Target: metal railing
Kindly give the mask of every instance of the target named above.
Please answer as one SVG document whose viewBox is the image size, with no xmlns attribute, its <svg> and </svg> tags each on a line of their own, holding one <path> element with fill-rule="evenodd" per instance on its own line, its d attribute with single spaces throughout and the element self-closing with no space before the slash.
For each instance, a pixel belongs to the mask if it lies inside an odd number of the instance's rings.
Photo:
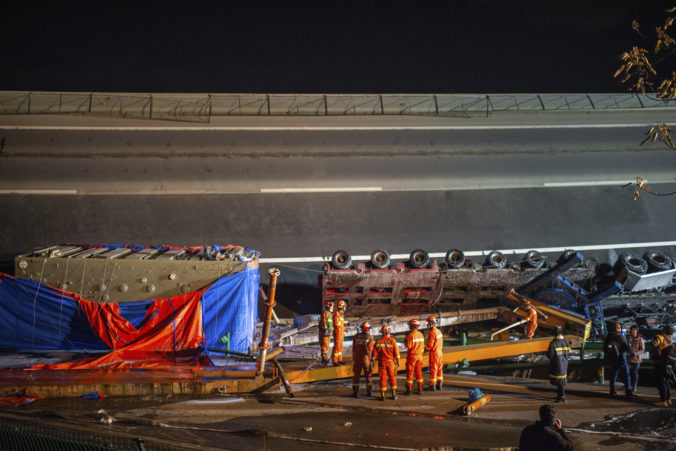
<svg viewBox="0 0 676 451">
<path fill-rule="evenodd" d="M 604 94 L 353 94 L 144 94 L 122 93 L 73 93 L 0 91 L 0 114 L 77 114 L 111 116 L 142 119 L 155 119 L 200 122 L 209 122 L 212 116 L 339 116 L 362 115 L 417 115 L 466 117 L 504 112 L 581 111 L 602 110 L 660 109 L 676 109 L 676 100 L 661 100 L 652 95 L 645 96 L 634 93 Z"/>
<path fill-rule="evenodd" d="M 176 451 L 188 449 L 142 439 L 125 437 L 110 433 L 98 434 L 76 430 L 68 430 L 33 422 L 16 421 L 3 418 L 0 421 L 0 449 L 6 450 L 33 451 L 37 450 L 52 451 L 60 450 L 69 451 L 94 451 L 115 450 L 148 451 L 154 450 L 163 451 Z"/>
</svg>

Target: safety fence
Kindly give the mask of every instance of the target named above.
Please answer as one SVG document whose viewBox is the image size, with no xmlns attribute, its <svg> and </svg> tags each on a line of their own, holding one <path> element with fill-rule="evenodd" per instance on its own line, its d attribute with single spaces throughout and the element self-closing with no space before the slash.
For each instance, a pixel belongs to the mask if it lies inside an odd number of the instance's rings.
<svg viewBox="0 0 676 451">
<path fill-rule="evenodd" d="M 187 121 L 208 123 L 212 116 L 339 116 L 362 115 L 417 115 L 466 117 L 504 112 L 577 111 L 676 108 L 676 100 L 661 100 L 652 95 L 645 96 L 634 93 L 604 94 L 382 94 L 149 94 L 32 92 L 0 91 L 0 114 L 80 114 L 113 116 L 130 118 Z"/>
<path fill-rule="evenodd" d="M 15 421 L 2 418 L 0 422 L 0 448 L 4 450 L 32 451 L 39 450 L 50 451 L 54 450 L 77 451 L 131 450 L 136 451 L 150 450 L 167 451 L 175 451 L 200 448 L 184 448 L 156 442 L 139 438 L 133 438 L 116 435 L 112 433 L 97 434 L 78 430 L 69 430 L 32 422 Z"/>
</svg>

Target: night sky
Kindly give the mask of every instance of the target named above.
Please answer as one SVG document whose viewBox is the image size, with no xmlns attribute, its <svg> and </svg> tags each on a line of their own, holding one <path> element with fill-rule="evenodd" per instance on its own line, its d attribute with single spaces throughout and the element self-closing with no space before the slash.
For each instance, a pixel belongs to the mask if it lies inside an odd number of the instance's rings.
<svg viewBox="0 0 676 451">
<path fill-rule="evenodd" d="M 608 92 L 625 91 L 611 76 L 618 66 L 617 55 L 637 43 L 650 49 L 652 40 L 646 42 L 631 29 L 632 19 L 638 19 L 646 36 L 654 37 L 654 26 L 665 19 L 664 9 L 674 1 L 518 1 L 379 2 L 318 1 L 310 2 L 279 1 L 270 6 L 257 2 L 120 2 L 99 0 L 87 2 L 42 2 L 16 1 L 3 7 L 0 34 L 0 90 L 144 92 L 267 93 L 399 93 Z"/>
</svg>

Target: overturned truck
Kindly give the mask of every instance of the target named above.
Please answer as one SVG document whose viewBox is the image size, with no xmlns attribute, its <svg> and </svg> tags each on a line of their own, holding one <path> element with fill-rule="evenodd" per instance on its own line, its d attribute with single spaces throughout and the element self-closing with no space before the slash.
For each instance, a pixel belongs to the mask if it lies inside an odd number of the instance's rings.
<svg viewBox="0 0 676 451">
<path fill-rule="evenodd" d="M 392 263 L 389 253 L 383 250 L 373 251 L 369 262 L 354 264 L 346 251 L 335 251 L 331 263 L 326 265 L 319 279 L 323 302 L 343 300 L 347 303 L 346 315 L 357 317 L 377 317 L 402 316 L 485 308 L 502 305 L 510 292 L 515 291 L 539 302 L 581 314 L 592 322 L 592 336 L 604 335 L 603 299 L 619 294 L 664 293 L 674 287 L 676 271 L 673 258 L 659 251 L 651 250 L 642 257 L 631 253 L 622 253 L 609 274 L 604 274 L 595 258 L 586 259 L 578 252 L 567 250 L 551 265 L 541 252 L 530 250 L 518 261 L 511 263 L 501 251 L 493 251 L 475 262 L 466 258 L 460 250 L 454 249 L 447 252 L 443 262 L 437 263 L 423 250 L 412 251 L 407 262 Z"/>
</svg>

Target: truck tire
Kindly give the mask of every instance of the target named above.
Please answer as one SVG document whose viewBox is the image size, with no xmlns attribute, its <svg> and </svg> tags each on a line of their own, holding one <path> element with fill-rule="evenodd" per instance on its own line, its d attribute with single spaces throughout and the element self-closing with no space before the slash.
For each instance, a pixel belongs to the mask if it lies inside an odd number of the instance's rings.
<svg viewBox="0 0 676 451">
<path fill-rule="evenodd" d="M 372 252 L 370 257 L 370 261 L 373 266 L 378 269 L 386 269 L 390 266 L 391 260 L 389 252 L 381 249 L 377 249 Z"/>
<path fill-rule="evenodd" d="M 632 253 L 622 253 L 615 264 L 614 269 L 616 274 L 619 274 L 626 268 L 639 275 L 647 274 L 648 268 L 648 263 L 644 259 L 637 255 Z"/>
<path fill-rule="evenodd" d="M 495 269 L 500 269 L 504 268 L 507 262 L 505 256 L 499 251 L 492 251 L 487 257 L 485 263 L 487 267 Z"/>
<path fill-rule="evenodd" d="M 557 262 L 560 265 L 564 263 L 570 259 L 572 255 L 573 255 L 577 252 L 576 251 L 572 249 L 567 249 L 558 257 Z"/>
<path fill-rule="evenodd" d="M 352 262 L 351 257 L 349 253 L 343 250 L 339 250 L 334 253 L 331 261 L 334 268 L 339 269 L 347 269 L 351 266 Z"/>
<path fill-rule="evenodd" d="M 424 250 L 420 249 L 415 249 L 417 250 L 412 251 L 409 258 L 410 265 L 414 268 L 419 269 L 425 268 L 429 264 L 430 260 L 428 252 Z"/>
<path fill-rule="evenodd" d="M 523 256 L 523 265 L 531 268 L 538 269 L 542 267 L 546 261 L 546 257 L 542 255 L 542 254 L 535 250 L 530 250 Z"/>
<path fill-rule="evenodd" d="M 445 257 L 445 261 L 449 268 L 459 268 L 463 266 L 465 262 L 465 257 L 463 252 L 459 250 L 455 249 L 451 249 L 446 253 Z"/>
<path fill-rule="evenodd" d="M 672 269 L 674 264 L 673 260 L 668 256 L 660 251 L 654 250 L 650 250 L 644 254 L 644 258 L 652 271 L 663 271 Z"/>
</svg>

